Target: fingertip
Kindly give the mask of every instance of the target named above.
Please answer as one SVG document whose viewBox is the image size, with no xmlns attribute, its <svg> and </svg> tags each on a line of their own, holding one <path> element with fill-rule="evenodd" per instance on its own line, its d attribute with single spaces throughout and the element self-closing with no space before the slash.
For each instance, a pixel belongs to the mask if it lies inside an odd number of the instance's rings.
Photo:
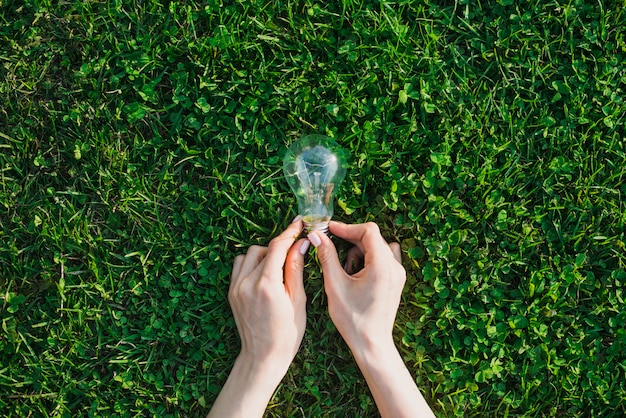
<svg viewBox="0 0 626 418">
<path fill-rule="evenodd" d="M 307 237 L 313 246 L 317 248 L 317 255 L 323 271 L 325 280 L 327 280 L 328 276 L 333 276 L 343 271 L 342 266 L 340 265 L 336 249 L 333 243 L 326 234 L 318 231 L 312 231 Z"/>
<path fill-rule="evenodd" d="M 302 252 L 302 247 L 307 245 L 304 243 L 308 240 L 305 238 L 301 238 L 296 240 L 288 250 L 287 259 L 294 258 L 300 260 L 304 254 Z"/>
<path fill-rule="evenodd" d="M 319 247 L 322 243 L 322 239 L 319 234 L 315 231 L 313 231 L 309 233 L 307 237 L 311 244 L 315 247 Z"/>
<path fill-rule="evenodd" d="M 329 230 L 332 234 L 337 235 L 337 231 L 338 231 L 346 225 L 345 223 L 338 221 L 330 221 L 329 224 Z"/>
<path fill-rule="evenodd" d="M 311 243 L 308 239 L 304 239 L 300 244 L 299 242 L 298 249 L 299 253 L 304 256 L 307 252 L 309 248 Z"/>
</svg>

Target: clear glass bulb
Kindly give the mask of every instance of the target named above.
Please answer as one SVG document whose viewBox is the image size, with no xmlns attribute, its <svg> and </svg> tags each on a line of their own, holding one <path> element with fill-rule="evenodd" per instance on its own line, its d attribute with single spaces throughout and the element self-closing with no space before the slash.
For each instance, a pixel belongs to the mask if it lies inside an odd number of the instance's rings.
<svg viewBox="0 0 626 418">
<path fill-rule="evenodd" d="M 301 138 L 290 146 L 284 158 L 283 165 L 283 171 L 286 179 L 297 199 L 299 213 L 303 218 L 304 224 L 307 231 L 315 230 L 327 232 L 329 222 L 333 215 L 334 195 L 346 175 L 347 152 L 332 139 L 322 135 L 309 135 Z"/>
</svg>

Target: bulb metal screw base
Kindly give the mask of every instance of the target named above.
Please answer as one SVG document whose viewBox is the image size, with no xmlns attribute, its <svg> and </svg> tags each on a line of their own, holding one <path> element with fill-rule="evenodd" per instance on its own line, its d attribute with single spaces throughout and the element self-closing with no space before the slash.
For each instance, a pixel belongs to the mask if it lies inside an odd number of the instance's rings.
<svg viewBox="0 0 626 418">
<path fill-rule="evenodd" d="M 308 233 L 314 231 L 318 231 L 329 235 L 329 226 L 330 218 L 324 219 L 312 219 L 308 217 L 303 217 L 304 230 Z"/>
</svg>

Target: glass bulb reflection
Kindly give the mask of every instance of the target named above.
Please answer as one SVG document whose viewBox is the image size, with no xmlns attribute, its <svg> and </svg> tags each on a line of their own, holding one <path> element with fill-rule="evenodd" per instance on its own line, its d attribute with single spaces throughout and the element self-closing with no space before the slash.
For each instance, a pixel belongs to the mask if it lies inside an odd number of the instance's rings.
<svg viewBox="0 0 626 418">
<path fill-rule="evenodd" d="M 333 215 L 334 195 L 344 178 L 346 173 L 347 152 L 332 139 L 322 135 L 308 135 L 293 143 L 289 148 L 284 158 L 283 169 L 285 177 L 297 199 L 299 212 L 302 217 L 307 230 L 327 231 L 329 222 Z"/>
</svg>

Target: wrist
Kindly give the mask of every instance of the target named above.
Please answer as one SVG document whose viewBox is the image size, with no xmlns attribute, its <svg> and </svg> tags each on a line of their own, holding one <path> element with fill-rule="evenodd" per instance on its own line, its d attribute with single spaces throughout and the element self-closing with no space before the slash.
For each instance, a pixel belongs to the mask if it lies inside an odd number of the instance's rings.
<svg viewBox="0 0 626 418">
<path fill-rule="evenodd" d="M 380 342 L 372 342 L 354 353 L 358 365 L 363 374 L 377 405 L 382 417 L 434 417 L 432 411 L 428 405 L 405 364 L 400 353 L 393 342 L 393 338 Z"/>
<path fill-rule="evenodd" d="M 273 391 L 278 385 L 286 373 L 289 366 L 289 364 L 284 365 L 282 359 L 264 358 L 259 358 L 248 354 L 243 351 L 241 351 L 232 369 L 250 384 L 259 384 Z"/>
<path fill-rule="evenodd" d="M 373 365 L 381 364 L 400 355 L 393 341 L 393 337 L 385 338 L 369 338 L 365 337 L 358 344 L 354 344 L 350 346 L 356 361 L 359 366 L 368 368 Z"/>
<path fill-rule="evenodd" d="M 246 355 L 242 352 L 237 358 L 228 378 L 209 414 L 209 418 L 218 417 L 245 418 L 262 418 L 268 403 L 286 371 L 274 368 L 272 364 L 257 360 L 253 357 Z"/>
</svg>

